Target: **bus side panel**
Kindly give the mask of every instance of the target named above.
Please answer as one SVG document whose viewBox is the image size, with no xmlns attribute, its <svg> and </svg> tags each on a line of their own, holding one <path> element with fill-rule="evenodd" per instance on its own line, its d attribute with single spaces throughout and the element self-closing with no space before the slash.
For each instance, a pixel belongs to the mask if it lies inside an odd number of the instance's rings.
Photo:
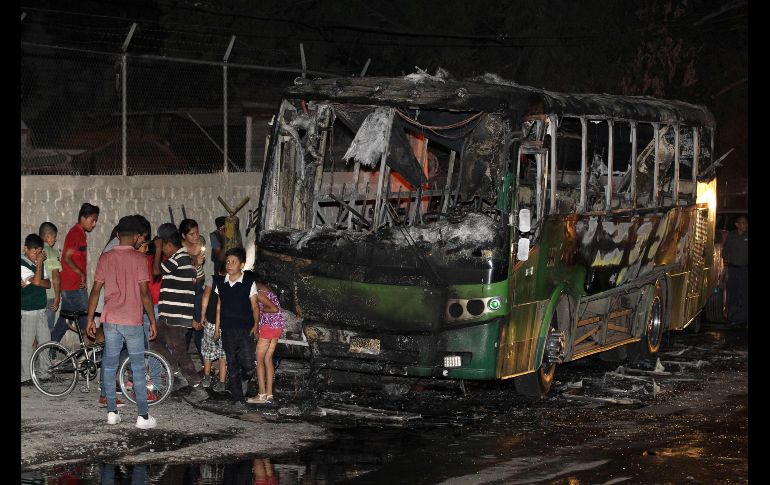
<svg viewBox="0 0 770 485">
<path fill-rule="evenodd" d="M 668 274 L 668 300 L 664 309 L 667 314 L 668 328 L 665 330 L 672 329 L 680 329 L 687 321 L 685 311 L 685 300 L 687 285 L 687 272 L 675 274 Z"/>
<path fill-rule="evenodd" d="M 497 377 L 502 378 L 512 377 L 516 375 L 535 370 L 533 366 L 540 338 L 540 329 L 539 322 L 541 322 L 549 300 L 538 301 L 512 307 L 508 322 L 503 327 L 501 332 L 500 345 L 497 363 Z"/>
</svg>

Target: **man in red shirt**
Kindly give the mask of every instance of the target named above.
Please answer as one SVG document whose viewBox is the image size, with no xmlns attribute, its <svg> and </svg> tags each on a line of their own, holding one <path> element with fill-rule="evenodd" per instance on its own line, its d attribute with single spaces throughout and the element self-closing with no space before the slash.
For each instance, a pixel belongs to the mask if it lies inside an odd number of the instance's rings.
<svg viewBox="0 0 770 485">
<path fill-rule="evenodd" d="M 78 222 L 68 232 L 65 239 L 61 258 L 62 268 L 60 277 L 61 311 L 86 311 L 88 306 L 87 279 L 86 273 L 87 269 L 87 253 L 88 249 L 86 234 L 94 229 L 99 217 L 99 207 L 88 203 L 83 203 L 79 211 Z M 64 319 L 60 316 L 51 333 L 51 339 L 59 342 L 67 330 L 67 325 Z M 83 331 L 87 323 L 85 316 L 79 319 L 78 324 Z"/>
</svg>

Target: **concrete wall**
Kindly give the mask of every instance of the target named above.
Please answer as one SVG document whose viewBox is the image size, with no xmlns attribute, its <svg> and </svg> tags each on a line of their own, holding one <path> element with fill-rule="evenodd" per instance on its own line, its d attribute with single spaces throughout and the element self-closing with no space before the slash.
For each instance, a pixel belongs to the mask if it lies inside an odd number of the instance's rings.
<svg viewBox="0 0 770 485">
<path fill-rule="evenodd" d="M 154 232 L 161 223 L 170 222 L 169 205 L 173 209 L 174 219 L 177 226 L 182 219 L 182 205 L 188 217 L 196 220 L 209 245 L 208 234 L 214 230 L 214 218 L 228 213 L 217 199 L 219 195 L 232 208 L 247 195 L 251 200 L 237 213 L 244 233 L 249 209 L 256 209 L 261 181 L 261 172 L 222 174 L 126 176 L 21 176 L 21 219 L 20 252 L 27 233 L 37 233 L 40 223 L 47 221 L 53 222 L 59 229 L 57 248 L 61 251 L 67 231 L 77 222 L 77 215 L 82 202 L 89 202 L 100 207 L 100 219 L 93 231 L 88 234 L 88 281 L 90 286 L 98 257 L 107 241 L 110 233 L 121 216 L 139 213 L 150 221 Z"/>
</svg>

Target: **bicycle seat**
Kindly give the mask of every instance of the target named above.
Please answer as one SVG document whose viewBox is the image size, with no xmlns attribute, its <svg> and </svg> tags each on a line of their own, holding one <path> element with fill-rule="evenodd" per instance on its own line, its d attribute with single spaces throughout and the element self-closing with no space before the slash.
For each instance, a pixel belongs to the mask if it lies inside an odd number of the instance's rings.
<svg viewBox="0 0 770 485">
<path fill-rule="evenodd" d="M 68 320 L 75 320 L 79 319 L 79 317 L 88 315 L 88 311 L 61 311 L 60 314 L 61 317 Z"/>
</svg>

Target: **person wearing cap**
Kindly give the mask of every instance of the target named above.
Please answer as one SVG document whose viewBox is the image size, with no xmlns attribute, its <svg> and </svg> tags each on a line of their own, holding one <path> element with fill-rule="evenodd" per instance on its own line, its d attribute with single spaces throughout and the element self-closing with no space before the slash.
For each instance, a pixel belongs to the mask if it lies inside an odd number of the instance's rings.
<svg viewBox="0 0 770 485">
<path fill-rule="evenodd" d="M 224 268 L 225 254 L 225 240 L 224 231 L 226 218 L 224 216 L 220 216 L 214 219 L 216 230 L 210 233 L 210 243 L 212 251 L 211 259 L 214 267 L 212 274 L 220 274 Z"/>
<path fill-rule="evenodd" d="M 120 219 L 117 229 L 119 244 L 99 257 L 88 302 L 87 333 L 92 339 L 96 337 L 95 313 L 101 289 L 104 288 L 104 307 L 100 318 L 105 338 L 105 344 L 102 362 L 104 377 L 103 385 L 107 400 L 107 425 L 119 424 L 122 419 L 118 410 L 115 381 L 122 345 L 126 345 L 132 370 L 138 417 L 135 426 L 141 429 L 154 428 L 157 424 L 156 419 L 148 414 L 148 404 L 144 365 L 145 337 L 143 327 L 143 311 L 150 315 L 150 338 L 154 339 L 157 334 L 156 324 L 148 284 L 150 278 L 145 257 L 136 249 L 143 231 L 142 222 L 135 216 L 126 216 Z"/>
<path fill-rule="evenodd" d="M 225 254 L 227 249 L 226 244 L 225 226 L 226 220 L 226 216 L 220 216 L 214 219 L 216 230 L 210 233 L 210 243 L 212 251 L 211 259 L 214 266 L 213 274 L 219 274 L 225 270 L 224 266 L 226 257 Z M 240 230 L 236 225 L 235 232 L 235 241 L 237 247 L 242 247 L 242 243 Z"/>
<path fill-rule="evenodd" d="M 153 242 L 155 246 L 153 273 L 162 275 L 158 308 L 158 337 L 154 347 L 166 357 L 175 371 L 175 381 L 180 383 L 177 387 L 181 389 L 199 380 L 197 370 L 187 350 L 185 338 L 185 334 L 192 326 L 195 294 L 196 272 L 192 259 L 182 244 L 180 232 L 173 223 L 164 223 L 158 229 L 157 237 Z M 209 396 L 202 389 L 199 393 L 192 392 L 190 396 L 200 400 Z M 161 254 L 167 258 L 161 264 Z"/>
</svg>

